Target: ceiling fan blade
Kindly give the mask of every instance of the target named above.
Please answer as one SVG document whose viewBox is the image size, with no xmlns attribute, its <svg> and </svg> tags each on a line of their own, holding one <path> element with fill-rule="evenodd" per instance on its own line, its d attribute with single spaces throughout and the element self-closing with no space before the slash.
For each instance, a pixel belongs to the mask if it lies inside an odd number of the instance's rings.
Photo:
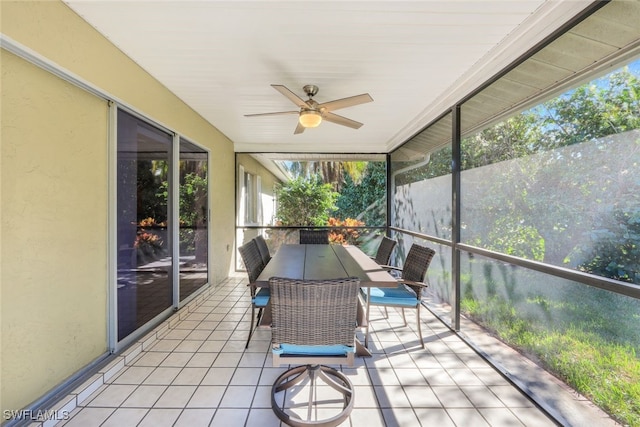
<svg viewBox="0 0 640 427">
<path fill-rule="evenodd" d="M 333 113 L 324 113 L 322 117 L 323 117 L 323 121 L 324 120 L 341 125 L 349 127 L 354 129 L 358 129 L 364 124 L 344 117 Z"/>
<path fill-rule="evenodd" d="M 289 89 L 282 85 L 276 85 L 272 84 L 271 86 L 294 103 L 296 106 L 303 108 L 308 108 L 308 104 Z"/>
<path fill-rule="evenodd" d="M 299 123 L 298 123 L 296 128 L 294 132 L 294 134 L 299 134 L 304 132 L 305 129 L 306 128 Z"/>
<path fill-rule="evenodd" d="M 245 117 L 264 116 L 276 115 L 293 114 L 299 114 L 299 111 L 295 110 L 297 111 L 290 111 L 276 112 L 266 113 L 250 114 L 244 115 Z"/>
<path fill-rule="evenodd" d="M 328 111 L 331 111 L 344 108 L 361 104 L 373 101 L 373 98 L 367 93 L 363 94 L 354 96 L 331 101 L 324 103 L 320 104 L 318 108 L 324 108 Z"/>
</svg>

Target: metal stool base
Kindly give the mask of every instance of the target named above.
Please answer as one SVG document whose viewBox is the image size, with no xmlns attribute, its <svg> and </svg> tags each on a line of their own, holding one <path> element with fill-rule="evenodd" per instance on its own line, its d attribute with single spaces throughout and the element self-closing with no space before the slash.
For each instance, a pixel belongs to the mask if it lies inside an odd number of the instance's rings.
<svg viewBox="0 0 640 427">
<path fill-rule="evenodd" d="M 296 427 L 311 426 L 330 427 L 337 426 L 349 417 L 354 405 L 354 390 L 351 381 L 342 373 L 330 367 L 321 365 L 307 365 L 305 366 L 299 366 L 288 370 L 279 376 L 272 387 L 271 396 L 271 403 L 273 411 L 281 421 L 290 426 Z M 316 382 L 318 378 L 343 395 L 343 408 L 341 412 L 333 417 L 321 420 L 311 420 L 311 415 L 315 402 L 314 398 Z M 310 388 L 307 415 L 307 420 L 303 420 L 295 415 L 287 412 L 276 403 L 276 393 L 286 390 L 306 380 L 310 381 Z"/>
</svg>

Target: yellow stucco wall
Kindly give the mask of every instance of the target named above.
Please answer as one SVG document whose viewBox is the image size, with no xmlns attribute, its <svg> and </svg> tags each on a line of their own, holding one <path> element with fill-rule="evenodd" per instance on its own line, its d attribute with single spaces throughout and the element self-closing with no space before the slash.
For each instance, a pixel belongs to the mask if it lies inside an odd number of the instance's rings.
<svg viewBox="0 0 640 427">
<path fill-rule="evenodd" d="M 2 50 L 2 150 L 1 191 L 2 221 L 2 290 L 2 409 L 18 409 L 106 351 L 107 272 L 106 268 L 107 188 L 105 181 L 107 170 L 107 103 Z"/>
<path fill-rule="evenodd" d="M 3 409 L 20 409 L 107 351 L 107 280 L 108 206 L 116 201 L 108 200 L 108 110 L 106 102 L 7 52 L 2 49 L 0 189 L 1 225 L 0 291 L 1 295 L 0 402 Z M 214 283 L 227 276 L 231 266 L 234 231 L 234 156 L 232 144 L 228 139 L 129 59 L 60 1 L 9 1 L 1 0 L 0 30 L 3 34 L 129 105 L 141 114 L 166 126 L 212 152 L 211 227 L 215 235 L 210 252 Z"/>
<path fill-rule="evenodd" d="M 276 177 L 274 175 L 252 156 L 248 154 L 239 153 L 237 156 L 237 161 L 238 165 L 242 165 L 244 167 L 245 171 L 261 177 L 262 181 L 262 193 L 271 196 L 275 195 L 273 190 L 274 185 L 281 181 Z"/>
<path fill-rule="evenodd" d="M 274 196 L 274 186 L 281 181 L 251 155 L 247 154 L 239 153 L 236 157 L 237 166 L 242 166 L 245 172 L 261 177 L 261 192 L 259 203 L 263 203 L 263 207 L 264 223 L 259 225 L 266 225 L 270 218 L 268 218 L 270 210 L 273 210 L 273 206 L 266 206 L 268 200 L 273 200 Z M 247 230 L 238 230 L 236 238 L 236 245 L 239 246 L 256 237 L 260 231 L 253 229 Z M 239 195 L 236 199 L 236 204 L 240 203 Z M 241 208 L 237 206 L 236 208 L 238 212 Z"/>
</svg>

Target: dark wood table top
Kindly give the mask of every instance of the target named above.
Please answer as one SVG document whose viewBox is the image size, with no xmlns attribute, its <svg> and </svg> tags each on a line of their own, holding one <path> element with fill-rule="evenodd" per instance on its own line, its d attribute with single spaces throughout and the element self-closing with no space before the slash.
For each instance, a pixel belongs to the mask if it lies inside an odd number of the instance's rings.
<svg viewBox="0 0 640 427">
<path fill-rule="evenodd" d="M 398 282 L 388 272 L 383 269 L 373 260 L 356 246 L 351 246 L 315 244 L 287 244 L 281 246 L 258 277 L 256 285 L 262 287 L 268 286 L 269 277 L 283 277 L 308 280 L 334 279 L 348 277 L 360 277 L 362 287 L 396 287 Z"/>
</svg>

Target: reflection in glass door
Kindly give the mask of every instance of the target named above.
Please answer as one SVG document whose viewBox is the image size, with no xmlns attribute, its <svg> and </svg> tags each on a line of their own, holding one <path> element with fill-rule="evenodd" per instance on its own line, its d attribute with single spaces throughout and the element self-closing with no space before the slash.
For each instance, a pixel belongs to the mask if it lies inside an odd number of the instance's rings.
<svg viewBox="0 0 640 427">
<path fill-rule="evenodd" d="M 179 179 L 180 183 L 179 222 L 179 256 L 180 260 L 179 289 L 179 300 L 183 301 L 208 282 L 208 177 L 208 152 L 181 138 L 180 144 Z"/>
<path fill-rule="evenodd" d="M 117 152 L 117 313 L 118 342 L 172 306 L 172 258 L 169 228 L 168 188 L 170 165 L 172 136 L 122 111 L 118 111 Z"/>
</svg>

